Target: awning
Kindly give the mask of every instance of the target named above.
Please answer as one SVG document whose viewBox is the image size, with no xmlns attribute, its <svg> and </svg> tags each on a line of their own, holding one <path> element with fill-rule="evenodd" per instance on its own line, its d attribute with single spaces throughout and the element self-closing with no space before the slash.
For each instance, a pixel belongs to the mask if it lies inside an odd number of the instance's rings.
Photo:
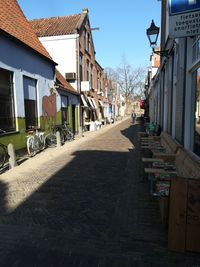
<svg viewBox="0 0 200 267">
<path fill-rule="evenodd" d="M 84 95 L 81 94 L 81 97 L 82 103 L 84 107 L 88 107 L 86 100 Z"/>
<path fill-rule="evenodd" d="M 92 101 L 95 109 L 97 109 L 97 107 L 96 102 L 94 98 L 91 98 Z"/>
<path fill-rule="evenodd" d="M 89 105 L 90 103 L 91 108 L 95 109 L 92 99 L 93 98 L 88 97 Z"/>
<path fill-rule="evenodd" d="M 103 103 L 100 99 L 99 102 L 99 103 L 101 107 L 104 107 Z"/>
</svg>

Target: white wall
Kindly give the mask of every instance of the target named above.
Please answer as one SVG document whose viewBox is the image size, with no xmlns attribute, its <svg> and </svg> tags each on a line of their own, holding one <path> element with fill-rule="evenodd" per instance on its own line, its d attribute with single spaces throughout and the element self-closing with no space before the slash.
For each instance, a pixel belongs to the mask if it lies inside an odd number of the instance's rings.
<svg viewBox="0 0 200 267">
<path fill-rule="evenodd" d="M 23 75 L 24 75 L 37 81 L 37 98 L 39 102 L 38 107 L 38 115 L 41 116 L 42 114 L 42 96 L 50 94 L 49 89 L 54 86 L 54 79 L 55 71 L 54 64 L 49 62 L 30 50 L 20 46 L 6 37 L 1 36 L 0 39 L 1 44 L 0 49 L 0 67 L 9 71 L 13 72 L 13 84 L 14 88 L 15 108 L 15 116 L 23 118 L 25 116 L 24 103 L 23 79 Z"/>
<path fill-rule="evenodd" d="M 79 59 L 76 48 L 77 38 L 79 38 L 79 34 L 74 34 L 70 35 L 57 36 L 47 37 L 41 37 L 39 38 L 42 43 L 49 53 L 53 59 L 58 65 L 57 68 L 65 78 L 65 73 L 67 73 L 72 72 L 77 73 L 77 59 Z M 71 85 L 75 88 L 77 88 L 76 82 Z"/>
</svg>

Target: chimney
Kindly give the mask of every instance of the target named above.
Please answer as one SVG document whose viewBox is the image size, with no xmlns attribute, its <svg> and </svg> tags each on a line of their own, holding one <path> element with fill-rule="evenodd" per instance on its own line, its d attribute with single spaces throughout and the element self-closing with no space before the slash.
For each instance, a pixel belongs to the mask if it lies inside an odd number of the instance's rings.
<svg viewBox="0 0 200 267">
<path fill-rule="evenodd" d="M 86 14 L 90 13 L 89 12 L 88 8 L 84 8 L 83 10 L 82 8 L 82 13 Z"/>
</svg>

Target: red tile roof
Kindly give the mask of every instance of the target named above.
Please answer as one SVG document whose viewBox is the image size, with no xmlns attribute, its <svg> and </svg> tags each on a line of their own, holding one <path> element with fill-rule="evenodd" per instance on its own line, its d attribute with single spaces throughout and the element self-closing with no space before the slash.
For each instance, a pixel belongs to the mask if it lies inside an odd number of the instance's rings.
<svg viewBox="0 0 200 267">
<path fill-rule="evenodd" d="M 78 28 L 80 21 L 83 16 L 83 14 L 77 14 L 73 15 L 61 17 L 58 17 L 46 18 L 30 20 L 32 27 L 35 31 L 35 32 L 39 37 L 46 36 L 55 36 L 75 33 L 77 28 Z"/>
<path fill-rule="evenodd" d="M 34 50 L 41 55 L 47 58 L 53 62 L 52 58 L 44 47 L 39 40 L 31 26 L 24 15 L 20 7 L 17 2 L 17 0 L 0 0 L 0 30 L 4 33 L 8 34 L 10 36 L 15 38 L 30 48 Z"/>
<path fill-rule="evenodd" d="M 67 82 L 60 72 L 56 69 L 56 78 L 58 85 L 59 85 L 65 89 L 65 90 L 70 92 L 71 93 L 79 95 L 79 93 L 74 89 L 76 88 L 73 88 L 69 82 Z"/>
</svg>

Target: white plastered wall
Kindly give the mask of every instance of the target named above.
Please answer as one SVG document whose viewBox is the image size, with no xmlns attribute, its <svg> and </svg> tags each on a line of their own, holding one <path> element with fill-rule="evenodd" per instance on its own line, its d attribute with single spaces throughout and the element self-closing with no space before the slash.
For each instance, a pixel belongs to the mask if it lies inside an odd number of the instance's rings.
<svg viewBox="0 0 200 267">
<path fill-rule="evenodd" d="M 69 73 L 72 72 L 77 74 L 77 62 L 78 58 L 77 53 L 77 38 L 79 38 L 79 34 L 72 34 L 70 35 L 55 36 L 47 37 L 41 37 L 39 38 L 42 43 L 49 53 L 53 59 L 58 65 L 57 68 L 61 73 L 65 78 L 65 73 Z M 77 89 L 77 84 L 73 82 L 72 86 Z"/>
</svg>

